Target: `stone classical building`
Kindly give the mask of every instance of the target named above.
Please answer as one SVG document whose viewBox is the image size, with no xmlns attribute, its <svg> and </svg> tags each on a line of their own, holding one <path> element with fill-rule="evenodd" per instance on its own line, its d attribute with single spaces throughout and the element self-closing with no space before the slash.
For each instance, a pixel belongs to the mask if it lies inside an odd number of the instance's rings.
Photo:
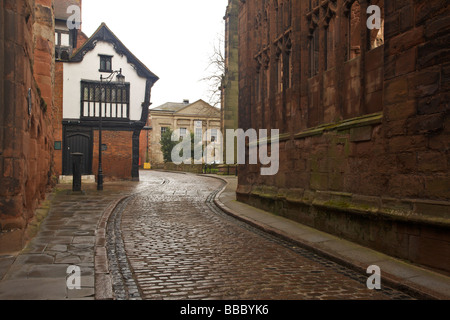
<svg viewBox="0 0 450 320">
<path fill-rule="evenodd" d="M 191 103 L 187 99 L 182 103 L 174 103 L 170 102 L 150 110 L 149 121 L 152 130 L 149 131 L 150 150 L 149 152 L 150 162 L 152 166 L 163 163 L 164 161 L 160 143 L 162 133 L 168 130 L 173 131 L 180 128 L 180 134 L 193 133 L 197 136 L 199 135 L 203 136 L 207 131 L 211 130 L 210 134 L 207 138 L 209 143 L 213 139 L 217 140 L 220 129 L 220 110 L 201 100 Z M 218 133 L 214 135 L 215 129 Z M 211 138 L 211 134 L 215 137 Z"/>
<path fill-rule="evenodd" d="M 244 165 L 239 168 L 238 199 L 330 233 L 340 236 L 403 259 L 450 272 L 450 119 L 449 115 L 450 73 L 450 19 L 449 1 L 317 0 L 302 1 L 286 0 L 246 0 L 239 3 L 239 128 L 280 129 L 280 171 L 274 176 L 261 176 L 259 165 Z M 368 29 L 366 22 L 374 13 L 367 10 L 370 5 L 379 6 L 381 22 L 377 29 Z"/>
</svg>

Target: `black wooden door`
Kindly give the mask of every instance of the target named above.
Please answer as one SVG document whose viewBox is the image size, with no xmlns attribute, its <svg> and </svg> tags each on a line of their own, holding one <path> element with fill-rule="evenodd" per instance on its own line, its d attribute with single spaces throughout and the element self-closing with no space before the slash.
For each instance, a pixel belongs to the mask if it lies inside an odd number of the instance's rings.
<svg viewBox="0 0 450 320">
<path fill-rule="evenodd" d="M 72 153 L 81 153 L 83 154 L 81 171 L 83 175 L 90 175 L 92 172 L 92 138 L 90 134 L 80 133 L 67 133 L 65 141 L 63 175 L 73 175 L 73 160 Z"/>
</svg>

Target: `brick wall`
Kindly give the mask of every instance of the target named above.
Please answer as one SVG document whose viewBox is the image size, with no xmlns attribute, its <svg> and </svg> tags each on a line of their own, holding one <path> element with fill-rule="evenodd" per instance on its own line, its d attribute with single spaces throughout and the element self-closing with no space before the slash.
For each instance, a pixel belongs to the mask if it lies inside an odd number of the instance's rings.
<svg viewBox="0 0 450 320">
<path fill-rule="evenodd" d="M 64 62 L 60 61 L 55 61 L 54 86 L 54 103 L 52 120 L 53 132 L 54 141 L 58 141 L 61 142 L 61 147 L 63 142 L 63 88 L 64 78 L 63 80 L 64 72 Z M 54 164 L 54 173 L 55 177 L 59 177 L 63 171 L 63 149 L 59 150 L 54 150 L 53 158 Z M 75 50 L 81 47 L 88 39 L 84 33 L 78 31 L 77 36 L 77 47 Z"/>
<path fill-rule="evenodd" d="M 131 174 L 132 170 L 132 143 L 133 131 L 112 131 L 102 130 L 102 143 L 107 145 L 107 150 L 102 152 L 102 163 L 104 178 L 105 181 L 121 180 L 131 180 L 132 176 Z M 93 168 L 93 173 L 97 176 L 98 168 L 98 130 L 94 130 Z"/>
<path fill-rule="evenodd" d="M 33 68 L 35 78 L 39 86 L 42 96 L 46 102 L 50 118 L 52 114 L 55 66 L 54 57 L 54 50 L 55 46 L 54 41 L 54 14 L 51 0 L 35 0 L 35 22 L 33 26 L 34 56 L 34 63 Z"/>
<path fill-rule="evenodd" d="M 17 0 L 19 1 L 2 1 L 0 8 L 0 23 L 3 24 L 0 34 L 0 61 L 5 62 L 0 65 L 0 168 L 1 175 L 0 190 L 0 252 L 20 251 L 26 240 L 24 232 L 29 221 L 33 218 L 34 210 L 51 184 L 52 166 L 52 149 L 53 141 L 51 125 L 53 80 L 52 71 L 53 38 L 51 1 Z M 29 89 L 31 89 L 30 109 L 27 98 Z"/>
<path fill-rule="evenodd" d="M 144 129 L 143 131 L 142 129 L 139 139 L 139 153 L 140 167 L 144 167 L 144 163 L 149 162 L 150 162 L 150 152 L 149 148 L 150 144 L 150 135 L 149 131 Z M 147 154 L 148 156 L 148 161 L 147 160 Z"/>
<path fill-rule="evenodd" d="M 367 1 L 360 1 L 360 7 L 347 7 L 345 1 L 327 1 L 329 7 L 309 8 L 307 1 L 291 1 L 292 25 L 282 31 L 266 26 L 263 11 L 267 9 L 269 26 L 276 24 L 277 12 L 271 6 L 264 8 L 261 1 L 247 1 L 240 5 L 239 25 L 240 49 L 240 90 L 239 103 L 241 128 L 278 128 L 281 133 L 279 174 L 272 176 L 261 176 L 259 166 L 242 166 L 239 170 L 238 196 L 240 200 L 363 244 L 395 256 L 449 272 L 450 260 L 450 202 L 449 71 L 448 32 L 450 28 L 449 5 L 446 1 L 419 2 L 415 1 L 388 1 L 383 9 L 385 21 L 384 44 L 375 48 L 370 44 L 374 36 L 365 28 Z M 279 91 L 279 56 L 293 54 L 291 79 L 292 85 Z M 311 50 L 314 29 L 318 30 L 318 55 L 312 61 Z M 361 23 L 361 32 L 348 34 L 354 23 Z M 351 52 L 356 37 L 361 45 L 359 53 Z M 328 19 L 330 29 L 328 36 L 324 24 Z"/>
</svg>

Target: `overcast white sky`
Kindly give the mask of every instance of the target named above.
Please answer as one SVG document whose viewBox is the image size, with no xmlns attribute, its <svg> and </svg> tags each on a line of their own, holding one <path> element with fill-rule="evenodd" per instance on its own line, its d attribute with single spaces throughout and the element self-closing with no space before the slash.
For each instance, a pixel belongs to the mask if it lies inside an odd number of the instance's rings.
<svg viewBox="0 0 450 320">
<path fill-rule="evenodd" d="M 152 0 L 84 0 L 82 11 L 82 30 L 89 38 L 104 21 L 129 50 L 161 79 L 152 88 L 152 108 L 159 106 L 167 102 L 181 102 L 186 98 L 193 102 L 202 99 L 208 102 L 209 96 L 207 84 L 200 80 L 208 74 L 208 58 L 213 52 L 213 47 L 220 35 L 224 33 L 224 16 L 228 0 L 164 0 L 160 1 Z"/>
</svg>

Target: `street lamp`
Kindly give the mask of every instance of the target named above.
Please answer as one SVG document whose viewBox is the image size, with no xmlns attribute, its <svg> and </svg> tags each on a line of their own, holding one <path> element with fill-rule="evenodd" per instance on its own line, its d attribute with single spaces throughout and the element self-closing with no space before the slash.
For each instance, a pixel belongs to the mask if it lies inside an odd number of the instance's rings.
<svg viewBox="0 0 450 320">
<path fill-rule="evenodd" d="M 113 79 L 114 75 L 116 75 L 117 82 L 119 86 L 123 86 L 125 83 L 125 77 L 122 73 L 122 69 L 115 71 L 111 72 L 107 77 L 103 77 L 103 74 L 100 75 L 100 95 L 99 99 L 100 103 L 99 118 L 99 152 L 98 167 L 97 190 L 102 192 L 103 188 L 103 179 L 102 158 L 102 105 L 103 85 L 103 81 L 107 81 L 108 85 Z M 106 94 L 105 97 L 106 99 Z"/>
</svg>

